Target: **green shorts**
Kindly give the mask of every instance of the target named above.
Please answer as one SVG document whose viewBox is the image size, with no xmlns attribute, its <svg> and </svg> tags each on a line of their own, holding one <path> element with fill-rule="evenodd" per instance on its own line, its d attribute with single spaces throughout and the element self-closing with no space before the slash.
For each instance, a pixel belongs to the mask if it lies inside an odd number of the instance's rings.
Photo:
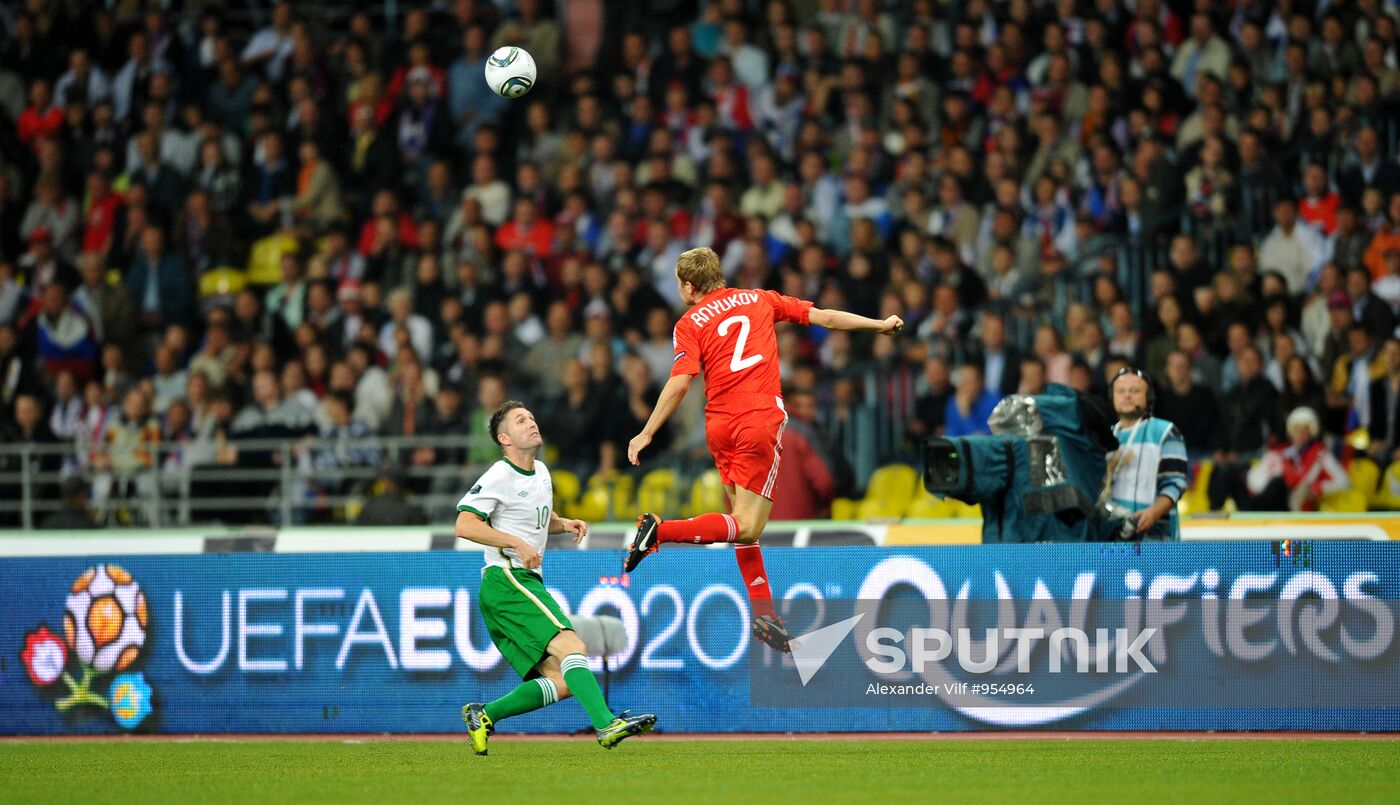
<svg viewBox="0 0 1400 805">
<path fill-rule="evenodd" d="M 548 644 L 560 631 L 573 629 L 571 623 L 543 585 L 541 576 L 530 570 L 515 568 L 508 571 L 500 566 L 488 566 L 484 572 L 480 590 L 480 604 L 490 638 L 506 660 L 523 680 L 535 676 L 534 667 L 546 656 Z"/>
</svg>

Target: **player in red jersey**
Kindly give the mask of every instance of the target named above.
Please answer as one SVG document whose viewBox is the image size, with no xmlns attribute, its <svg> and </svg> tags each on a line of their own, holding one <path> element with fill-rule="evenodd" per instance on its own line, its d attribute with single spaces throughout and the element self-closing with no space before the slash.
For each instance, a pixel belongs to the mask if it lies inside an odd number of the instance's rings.
<svg viewBox="0 0 1400 805">
<path fill-rule="evenodd" d="M 628 459 L 634 466 L 656 432 L 674 412 L 689 389 L 693 376 L 703 371 L 705 377 L 707 441 L 731 503 L 732 514 L 708 513 L 691 519 L 664 521 L 650 512 L 641 515 L 623 567 L 630 572 L 662 543 L 736 543 L 735 555 L 749 592 L 755 638 L 781 651 L 788 651 L 789 634 L 773 608 L 771 592 L 758 543 L 771 511 L 773 488 L 780 460 L 782 435 L 787 419 L 781 394 L 775 322 L 784 321 L 835 329 L 893 334 L 904 326 L 898 315 L 880 321 L 846 312 L 814 308 L 812 303 L 770 291 L 726 288 L 717 253 L 707 247 L 688 250 L 677 259 L 676 272 L 680 297 L 690 307 L 675 326 L 673 370 L 645 427 L 629 444 Z"/>
</svg>

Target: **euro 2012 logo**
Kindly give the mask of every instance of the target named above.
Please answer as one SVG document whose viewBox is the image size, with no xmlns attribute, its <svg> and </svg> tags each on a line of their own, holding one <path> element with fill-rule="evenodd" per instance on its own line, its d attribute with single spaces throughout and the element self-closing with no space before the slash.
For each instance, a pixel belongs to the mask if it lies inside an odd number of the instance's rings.
<svg viewBox="0 0 1400 805">
<path fill-rule="evenodd" d="M 127 730 L 136 729 L 152 712 L 152 689 L 142 672 L 129 670 L 144 647 L 149 618 L 146 597 L 130 573 L 116 565 L 106 564 L 87 569 L 72 584 L 63 615 L 63 637 L 57 636 L 45 623 L 27 634 L 21 656 L 31 682 L 42 688 L 51 688 L 61 681 L 68 691 L 54 703 L 61 713 L 83 705 L 107 708 L 118 725 Z M 107 685 L 103 696 L 102 677 L 116 673 Z M 76 677 L 69 672 L 70 665 L 76 665 Z"/>
</svg>

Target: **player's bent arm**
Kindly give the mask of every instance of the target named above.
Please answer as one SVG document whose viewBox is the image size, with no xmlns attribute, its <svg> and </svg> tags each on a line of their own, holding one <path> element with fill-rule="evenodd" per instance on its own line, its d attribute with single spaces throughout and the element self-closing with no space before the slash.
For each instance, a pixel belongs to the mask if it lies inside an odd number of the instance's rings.
<svg viewBox="0 0 1400 805">
<path fill-rule="evenodd" d="M 455 535 L 466 540 L 489 547 L 514 549 L 518 552 L 522 547 L 529 549 L 528 544 L 521 538 L 498 530 L 490 526 L 478 515 L 469 511 L 460 511 L 456 522 Z"/>
<path fill-rule="evenodd" d="M 887 334 L 899 331 L 903 326 L 903 320 L 897 316 L 891 316 L 881 321 L 845 311 L 819 308 L 810 309 L 809 324 L 833 330 L 873 332 Z"/>
<path fill-rule="evenodd" d="M 557 512 L 551 512 L 547 530 L 550 535 L 568 532 L 573 534 L 575 543 L 580 542 L 587 534 L 588 528 L 586 523 L 581 520 L 560 517 Z"/>
</svg>

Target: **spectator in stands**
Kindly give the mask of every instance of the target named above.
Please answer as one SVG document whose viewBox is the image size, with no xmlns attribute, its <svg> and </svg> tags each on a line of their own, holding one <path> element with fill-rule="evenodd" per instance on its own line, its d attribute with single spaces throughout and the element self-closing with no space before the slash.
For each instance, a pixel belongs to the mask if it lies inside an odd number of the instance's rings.
<svg viewBox="0 0 1400 805">
<path fill-rule="evenodd" d="M 784 435 L 783 456 L 775 482 L 775 512 L 770 518 L 777 520 L 807 520 L 828 517 L 830 510 L 830 503 L 836 492 L 836 479 L 816 428 L 817 400 L 811 392 L 798 391 L 784 394 L 789 414 L 789 421 Z"/>
<path fill-rule="evenodd" d="M 1384 467 L 1396 460 L 1400 460 L 1400 340 L 1390 336 L 1382 343 L 1380 355 L 1385 374 L 1371 382 L 1366 413 L 1361 424 L 1367 428 L 1370 441 L 1368 453 Z"/>
<path fill-rule="evenodd" d="M 1305 292 L 1311 274 L 1320 267 L 1320 262 L 1323 256 L 1323 241 L 1321 235 L 1312 227 L 1298 225 L 1297 208 L 1293 200 L 1285 198 L 1278 201 L 1274 206 L 1274 217 L 1275 225 L 1260 245 L 1260 263 L 1264 269 L 1280 272 L 1286 280 L 1288 292 L 1295 297 Z"/>
<path fill-rule="evenodd" d="M 1323 496 L 1350 488 L 1350 477 L 1321 437 L 1318 415 L 1309 408 L 1299 408 L 1290 413 L 1287 419 L 1288 443 L 1268 451 L 1248 473 L 1243 488 L 1236 487 L 1230 494 L 1241 510 L 1266 511 L 1316 511 Z"/>
<path fill-rule="evenodd" d="M 383 526 L 426 525 L 429 521 L 422 507 L 408 500 L 405 489 L 408 479 L 403 470 L 385 467 L 376 480 L 377 491 L 367 499 L 354 524 L 361 526 Z"/>
<path fill-rule="evenodd" d="M 1209 453 L 1213 445 L 1215 423 L 1217 419 L 1217 401 L 1210 389 L 1195 382 L 1192 376 L 1189 358 L 1181 350 L 1174 350 L 1166 356 L 1164 382 L 1155 388 L 1155 412 L 1161 419 L 1176 424 L 1189 454 L 1200 455 Z"/>
<path fill-rule="evenodd" d="M 88 482 L 81 477 L 68 477 L 61 484 L 62 503 L 61 507 L 45 515 L 39 522 L 39 528 L 47 530 L 80 530 L 97 528 L 98 525 L 93 516 L 89 501 Z"/>
<path fill-rule="evenodd" d="M 1350 326 L 1346 332 L 1347 352 L 1336 359 L 1331 372 L 1329 390 L 1332 404 L 1345 407 L 1355 412 L 1362 422 L 1368 417 L 1369 392 L 1371 383 L 1384 375 L 1386 370 L 1369 331 L 1360 322 Z"/>
<path fill-rule="evenodd" d="M 136 305 L 143 328 L 150 331 L 171 323 L 189 325 L 195 312 L 194 297 L 194 281 L 182 259 L 165 249 L 165 235 L 159 226 L 153 224 L 147 226 L 141 234 L 140 248 L 135 260 L 127 272 L 125 282 L 127 293 Z"/>
<path fill-rule="evenodd" d="M 958 379 L 955 392 L 945 405 L 944 418 L 945 427 L 944 432 L 946 436 L 963 436 L 989 433 L 988 420 L 993 410 L 1000 399 L 1000 395 L 985 389 L 982 372 L 978 364 L 968 363 L 958 370 Z"/>
<path fill-rule="evenodd" d="M 144 392 L 136 387 L 125 392 L 117 415 L 108 421 L 92 459 L 92 467 L 98 473 L 93 479 L 93 502 L 100 514 L 105 517 L 116 516 L 118 522 L 139 517 L 150 523 L 157 521 L 152 494 L 155 482 L 152 472 L 156 462 L 156 452 L 160 437 L 159 422 L 150 415 L 149 403 Z M 129 499 L 137 500 L 136 511 L 107 509 L 109 501 L 123 501 Z"/>
<path fill-rule="evenodd" d="M 1211 477 L 1209 493 L 1212 509 L 1219 509 L 1238 485 L 1248 469 L 1248 461 L 1265 447 L 1277 391 L 1262 374 L 1262 355 L 1252 343 L 1245 343 L 1237 355 L 1238 384 L 1223 396 L 1214 440 L 1215 456 L 1215 469 Z"/>
</svg>

